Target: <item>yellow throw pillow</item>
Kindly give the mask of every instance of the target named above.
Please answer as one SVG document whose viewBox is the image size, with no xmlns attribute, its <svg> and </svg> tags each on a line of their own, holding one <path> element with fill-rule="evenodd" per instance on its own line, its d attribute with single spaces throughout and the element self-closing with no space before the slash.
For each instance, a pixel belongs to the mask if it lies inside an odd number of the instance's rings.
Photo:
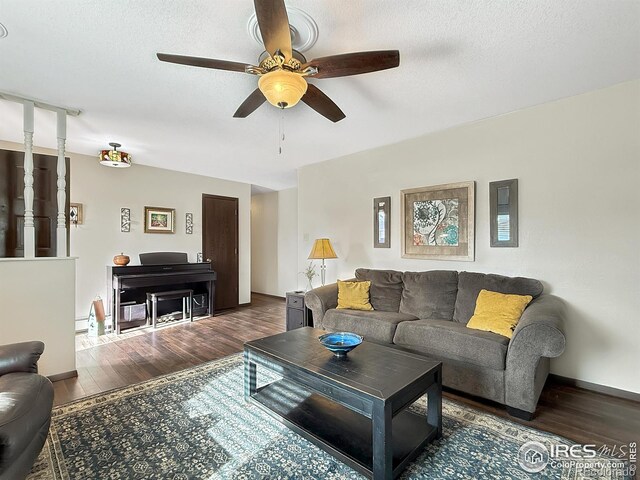
<svg viewBox="0 0 640 480">
<path fill-rule="evenodd" d="M 338 302 L 337 309 L 343 309 L 364 310 L 369 311 L 374 310 L 370 303 L 369 294 L 371 282 L 369 281 L 342 281 L 338 280 Z"/>
<path fill-rule="evenodd" d="M 492 332 L 512 339 L 513 332 L 522 314 L 526 307 L 531 301 L 533 297 L 529 295 L 522 295 L 504 294 L 482 289 L 478 296 L 474 313 L 467 325 L 468 328 Z"/>
</svg>

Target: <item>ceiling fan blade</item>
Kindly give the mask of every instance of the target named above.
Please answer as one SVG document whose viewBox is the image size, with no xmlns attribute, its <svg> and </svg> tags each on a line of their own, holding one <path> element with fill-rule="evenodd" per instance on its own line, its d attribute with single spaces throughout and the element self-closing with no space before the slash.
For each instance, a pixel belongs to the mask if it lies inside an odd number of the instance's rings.
<svg viewBox="0 0 640 480">
<path fill-rule="evenodd" d="M 310 61 L 303 68 L 309 66 L 316 67 L 319 72 L 311 76 L 314 78 L 331 78 L 362 74 L 398 67 L 400 58 L 398 50 L 389 50 L 385 51 L 379 51 L 361 52 L 344 54 L 318 58 Z"/>
<path fill-rule="evenodd" d="M 286 61 L 292 57 L 291 34 L 286 8 L 283 0 L 254 0 L 254 4 L 259 27 L 260 31 L 266 51 L 273 56 L 279 49 Z"/>
<path fill-rule="evenodd" d="M 167 54 L 161 53 L 157 53 L 157 58 L 161 61 L 171 63 L 193 66 L 215 69 L 240 72 L 245 72 L 246 67 L 251 67 L 251 65 L 243 63 L 221 60 L 206 58 Z"/>
<path fill-rule="evenodd" d="M 346 116 L 336 104 L 325 94 L 313 84 L 309 84 L 306 92 L 301 99 L 305 103 L 317 112 L 335 123 L 345 118 Z"/>
<path fill-rule="evenodd" d="M 240 106 L 234 114 L 233 117 L 238 118 L 244 118 L 252 113 L 266 101 L 266 99 L 258 87 L 256 90 L 254 90 Z"/>
</svg>

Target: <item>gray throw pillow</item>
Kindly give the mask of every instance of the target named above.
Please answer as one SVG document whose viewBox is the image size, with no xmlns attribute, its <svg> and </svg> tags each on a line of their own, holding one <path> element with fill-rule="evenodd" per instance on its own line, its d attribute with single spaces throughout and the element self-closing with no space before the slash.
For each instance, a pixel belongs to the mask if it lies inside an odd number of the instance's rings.
<svg viewBox="0 0 640 480">
<path fill-rule="evenodd" d="M 399 312 L 403 286 L 403 273 L 391 270 L 379 270 L 359 268 L 355 272 L 357 280 L 366 281 L 371 281 L 370 294 L 371 304 L 375 310 L 393 312 Z"/>
</svg>

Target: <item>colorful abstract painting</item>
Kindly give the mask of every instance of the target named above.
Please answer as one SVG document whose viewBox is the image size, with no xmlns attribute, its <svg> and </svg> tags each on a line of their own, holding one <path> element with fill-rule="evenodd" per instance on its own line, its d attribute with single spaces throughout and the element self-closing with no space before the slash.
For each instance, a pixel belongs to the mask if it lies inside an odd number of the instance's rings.
<svg viewBox="0 0 640 480">
<path fill-rule="evenodd" d="M 474 226 L 475 182 L 470 181 L 401 190 L 401 229 L 402 247 L 401 252 L 403 258 L 469 261 L 474 261 Z"/>
<path fill-rule="evenodd" d="M 417 201 L 413 202 L 413 244 L 417 246 L 422 245 L 427 245 L 434 246 L 438 245 L 447 246 L 458 246 L 459 233 L 458 198 L 451 198 L 449 199 Z"/>
</svg>

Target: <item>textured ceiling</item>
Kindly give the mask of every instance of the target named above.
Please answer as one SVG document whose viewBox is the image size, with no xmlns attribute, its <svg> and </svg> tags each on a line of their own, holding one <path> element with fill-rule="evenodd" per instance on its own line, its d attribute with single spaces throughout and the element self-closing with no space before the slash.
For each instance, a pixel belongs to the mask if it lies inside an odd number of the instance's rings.
<svg viewBox="0 0 640 480">
<path fill-rule="evenodd" d="M 302 104 L 284 112 L 285 139 L 282 154 L 278 156 L 278 130 L 282 113 L 266 103 L 247 119 L 232 119 L 235 109 L 256 86 L 256 76 L 167 64 L 155 60 L 156 51 L 255 63 L 261 49 L 247 33 L 247 22 L 253 11 L 252 0 L 109 0 L 57 0 L 0 0 L 0 21 L 10 33 L 0 41 L 0 90 L 83 110 L 79 117 L 69 119 L 67 150 L 92 155 L 112 141 L 120 142 L 138 163 L 257 184 L 274 189 L 295 186 L 297 167 L 607 86 L 640 77 L 640 3 L 636 0 L 427 1 L 351 0 L 288 0 L 286 4 L 306 10 L 318 24 L 320 36 L 307 58 L 364 50 L 400 49 L 400 68 L 361 76 L 313 81 L 346 112 L 346 120 L 333 124 Z M 0 140 L 22 141 L 21 106 L 0 100 Z M 55 122 L 52 112 L 40 111 L 36 117 L 35 144 L 55 148 Z"/>
</svg>

